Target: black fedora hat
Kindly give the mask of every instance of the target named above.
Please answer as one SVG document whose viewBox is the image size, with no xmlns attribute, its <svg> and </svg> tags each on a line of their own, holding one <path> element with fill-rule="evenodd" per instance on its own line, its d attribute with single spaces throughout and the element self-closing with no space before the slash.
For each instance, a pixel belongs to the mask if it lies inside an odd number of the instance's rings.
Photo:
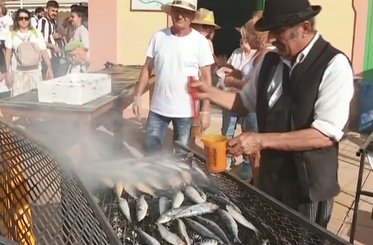
<svg viewBox="0 0 373 245">
<path fill-rule="evenodd" d="M 280 27 L 294 25 L 317 15 L 321 10 L 321 6 L 315 5 L 311 6 L 308 0 L 266 0 L 265 3 L 264 10 L 262 18 L 258 20 L 255 24 L 256 30 L 261 31 L 265 31 Z"/>
</svg>

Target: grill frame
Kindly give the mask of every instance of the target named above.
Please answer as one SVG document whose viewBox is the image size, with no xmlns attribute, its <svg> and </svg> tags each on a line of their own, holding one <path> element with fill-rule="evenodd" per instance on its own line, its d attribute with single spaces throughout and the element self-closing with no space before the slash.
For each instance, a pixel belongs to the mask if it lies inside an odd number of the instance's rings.
<svg viewBox="0 0 373 245">
<path fill-rule="evenodd" d="M 59 244 L 112 244 L 117 245 L 121 244 L 98 207 L 76 174 L 71 171 L 70 160 L 61 156 L 57 157 L 50 153 L 46 148 L 13 124 L 6 123 L 0 120 L 0 193 L 1 197 L 0 204 L 0 235 L 4 236 L 2 244 L 12 245 L 16 241 L 22 244 L 35 244 L 35 237 L 38 244 L 46 244 L 50 245 Z M 63 161 L 64 165 L 59 164 Z"/>
<path fill-rule="evenodd" d="M 242 209 L 245 216 L 262 231 L 266 231 L 265 233 L 271 244 L 348 244 L 348 242 L 330 232 L 314 223 L 311 223 L 294 211 L 286 207 L 282 204 L 265 193 L 253 187 L 238 179 L 228 172 L 208 176 L 219 187 L 229 182 L 233 187 L 228 194 L 231 198 L 234 194 L 237 196 L 232 199 Z M 43 159 L 47 159 L 49 164 L 53 164 L 59 171 L 58 175 L 61 180 L 70 181 L 77 192 L 79 192 L 79 197 L 84 199 L 85 208 L 89 209 L 89 215 L 95 226 L 93 230 L 99 233 L 94 236 L 104 235 L 106 243 L 102 242 L 88 244 L 109 244 L 118 245 L 122 244 L 115 231 L 111 223 L 110 217 L 106 216 L 102 205 L 97 204 L 92 197 L 92 195 L 82 183 L 77 175 L 65 168 L 61 167 L 60 162 L 69 163 L 69 159 L 60 156 L 56 157 L 50 154 L 46 147 L 43 146 L 19 129 L 4 123 L 0 120 L 0 159 L 4 160 L 4 149 L 10 149 L 4 146 L 4 137 L 9 137 L 18 142 L 22 142 L 28 147 L 28 151 L 19 151 L 24 155 L 31 149 L 37 152 Z M 286 228 L 286 222 L 297 228 L 293 231 L 302 230 L 302 234 L 318 237 L 315 242 L 300 242 L 288 241 L 286 237 L 279 237 L 278 233 L 279 229 Z M 203 154 L 199 153 L 179 144 L 175 145 L 186 153 L 186 160 L 197 162 L 202 169 L 206 172 L 205 165 L 206 160 Z M 67 242 L 68 238 L 68 234 L 64 238 L 57 241 L 47 242 L 40 242 L 37 244 L 83 244 L 81 243 L 75 243 L 89 238 L 89 231 L 77 236 L 74 241 Z M 279 220 L 285 224 L 282 226 L 268 220 L 261 223 L 260 215 L 264 215 L 269 210 L 279 217 L 284 218 Z M 241 203 L 249 200 L 255 206 L 256 202 L 264 203 L 262 206 L 268 208 L 261 213 L 253 213 L 253 207 L 244 207 Z M 0 240 L 0 244 L 12 245 L 14 242 L 8 243 L 5 241 Z M 68 205 L 66 201 L 61 201 L 61 206 Z M 60 220 L 62 226 L 66 225 L 65 220 Z M 64 191 L 68 191 L 73 188 L 64 187 Z M 65 208 L 65 212 L 70 212 L 69 208 Z M 120 212 L 118 208 L 114 206 L 117 212 Z M 49 220 L 49 222 L 58 222 L 55 220 Z M 21 159 L 25 160 L 30 159 L 26 157 Z M 60 195 L 65 198 L 67 195 Z M 242 199 L 236 197 L 240 195 Z M 0 214 L 0 219 L 4 217 Z"/>
</svg>

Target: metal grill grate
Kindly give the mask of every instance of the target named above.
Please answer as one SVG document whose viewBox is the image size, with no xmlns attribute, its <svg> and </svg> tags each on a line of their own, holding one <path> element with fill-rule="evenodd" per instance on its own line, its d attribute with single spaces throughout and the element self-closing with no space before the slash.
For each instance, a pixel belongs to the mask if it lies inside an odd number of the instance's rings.
<svg viewBox="0 0 373 245">
<path fill-rule="evenodd" d="M 107 189 L 94 191 L 95 196 L 99 199 L 99 210 L 92 197 L 82 185 L 77 177 L 64 169 L 39 146 L 33 143 L 27 138 L 0 121 L 0 235 L 23 244 L 139 244 L 139 239 L 132 226 L 128 225 L 119 208 L 118 202 L 114 195 L 112 190 Z M 270 244 L 348 244 L 348 243 L 322 228 L 309 222 L 283 206 L 263 193 L 239 181 L 227 173 L 210 175 L 211 181 L 221 189 L 243 212 L 244 216 L 260 230 L 263 238 L 268 240 Z M 161 240 L 154 226 L 154 217 L 150 216 L 136 225 Z M 240 232 L 240 239 L 247 244 L 260 244 L 259 240 L 253 239 L 248 232 Z M 206 172 L 203 158 L 197 155 L 183 160 L 196 162 Z M 157 200 L 148 198 L 150 212 L 156 212 L 157 206 Z M 130 205 L 133 209 L 133 201 L 129 200 Z"/>
<path fill-rule="evenodd" d="M 269 241 L 272 244 L 326 244 L 349 244 L 348 242 L 340 238 L 323 228 L 308 221 L 262 192 L 246 184 L 239 181 L 231 175 L 226 173 L 215 175 L 210 175 L 213 182 L 225 193 L 229 196 L 234 203 L 242 209 L 245 217 L 257 227 Z M 199 156 L 197 161 L 201 162 L 201 167 L 207 172 L 203 158 Z"/>
<path fill-rule="evenodd" d="M 246 244 L 259 244 L 264 240 L 268 240 L 270 244 L 282 245 L 295 244 L 306 245 L 311 244 L 317 245 L 322 244 L 349 244 L 348 242 L 341 239 L 323 228 L 309 222 L 271 198 L 265 194 L 239 181 L 229 174 L 224 173 L 222 174 L 213 174 L 209 175 L 212 182 L 222 191 L 242 210 L 245 217 L 251 222 L 261 231 L 262 235 L 260 240 L 255 239 L 249 232 L 240 232 L 240 239 Z M 93 194 L 100 199 L 99 205 L 108 219 L 114 230 L 117 235 L 124 244 L 138 244 L 139 239 L 126 221 L 119 208 L 118 202 L 112 190 L 108 189 L 97 191 Z M 154 218 L 148 218 L 136 225 L 155 237 L 160 241 L 163 241 L 155 229 L 154 222 Z M 195 155 L 191 160 L 197 162 L 201 168 L 207 173 L 203 158 Z M 157 204 L 149 204 L 149 207 L 157 207 Z M 133 201 L 129 200 L 130 207 L 134 205 Z M 208 217 L 214 219 L 213 215 Z M 153 200 L 149 198 L 148 202 Z"/>
<path fill-rule="evenodd" d="M 116 239 L 108 228 L 96 213 L 95 206 L 82 186 L 77 177 L 61 168 L 54 159 L 49 156 L 41 147 L 33 143 L 28 138 L 0 121 L 0 234 L 10 240 L 17 241 L 21 244 L 31 245 L 36 244 L 118 244 Z"/>
</svg>

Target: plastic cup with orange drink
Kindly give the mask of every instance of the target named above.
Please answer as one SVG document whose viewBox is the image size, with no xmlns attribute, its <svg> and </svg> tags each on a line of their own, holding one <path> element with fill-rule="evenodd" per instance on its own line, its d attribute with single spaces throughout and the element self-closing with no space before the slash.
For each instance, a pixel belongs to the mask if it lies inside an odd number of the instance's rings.
<svg viewBox="0 0 373 245">
<path fill-rule="evenodd" d="M 202 143 L 203 141 L 207 162 L 207 168 L 209 172 L 214 173 L 222 172 L 226 170 L 227 160 L 227 143 L 228 139 L 226 136 L 214 134 L 210 134 L 202 137 Z"/>
</svg>

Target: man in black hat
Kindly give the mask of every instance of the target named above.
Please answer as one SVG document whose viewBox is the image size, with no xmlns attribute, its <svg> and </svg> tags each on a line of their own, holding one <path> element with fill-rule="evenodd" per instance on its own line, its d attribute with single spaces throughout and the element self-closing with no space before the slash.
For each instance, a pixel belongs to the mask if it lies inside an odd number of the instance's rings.
<svg viewBox="0 0 373 245">
<path fill-rule="evenodd" d="M 314 18 L 321 10 L 321 6 L 311 6 L 308 0 L 266 0 L 263 17 L 256 22 L 255 28 L 260 31 L 269 31 L 269 37 L 276 50 L 267 54 L 262 61 L 261 68 L 256 72 L 255 77 L 241 92 L 235 94 L 222 91 L 198 82 L 193 84 L 199 91 L 198 98 L 207 98 L 224 108 L 243 112 L 256 110 L 259 129 L 259 133 L 244 133 L 229 141 L 228 146 L 230 152 L 235 155 L 261 155 L 259 188 L 302 214 L 311 220 L 325 227 L 330 219 L 334 197 L 340 192 L 338 181 L 338 143 L 343 135 L 343 129 L 348 119 L 350 101 L 353 94 L 353 72 L 347 57 L 324 40 L 314 27 Z"/>
</svg>

